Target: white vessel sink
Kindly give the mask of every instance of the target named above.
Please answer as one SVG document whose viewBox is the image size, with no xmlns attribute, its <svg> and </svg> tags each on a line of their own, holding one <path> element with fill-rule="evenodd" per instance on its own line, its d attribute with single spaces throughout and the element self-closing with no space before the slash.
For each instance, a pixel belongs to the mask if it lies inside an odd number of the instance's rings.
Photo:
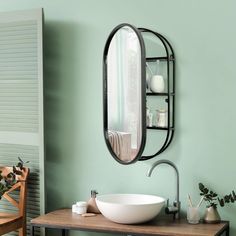
<svg viewBox="0 0 236 236">
<path fill-rule="evenodd" d="M 128 224 L 133 224 L 142 223 L 150 220 L 157 216 L 163 206 L 165 202 L 164 198 L 152 195 L 136 194 L 110 194 L 106 195 L 98 195 L 96 198 L 96 202 L 99 209 L 104 216 L 110 220 L 117 223 Z"/>
</svg>

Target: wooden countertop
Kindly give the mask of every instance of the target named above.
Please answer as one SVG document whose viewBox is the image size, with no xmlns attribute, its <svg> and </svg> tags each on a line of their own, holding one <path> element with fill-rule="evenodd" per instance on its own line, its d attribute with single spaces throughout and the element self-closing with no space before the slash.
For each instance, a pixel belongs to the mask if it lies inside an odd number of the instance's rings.
<svg viewBox="0 0 236 236">
<path fill-rule="evenodd" d="M 40 216 L 32 220 L 31 221 L 32 226 L 44 227 L 49 228 L 55 228 L 73 230 L 89 231 L 100 232 L 129 234 L 134 235 L 138 235 L 175 236 L 214 236 L 219 235 L 229 226 L 229 222 L 222 222 L 218 224 L 205 224 L 203 223 L 195 225 L 188 224 L 185 219 L 183 219 L 176 221 L 172 221 L 171 218 L 167 219 L 160 219 L 158 218 L 152 221 L 143 224 L 133 225 L 129 225 L 119 224 L 112 222 L 108 220 L 100 214 L 92 217 L 85 217 L 72 213 L 71 209 L 61 209 L 49 213 L 45 215 Z"/>
</svg>

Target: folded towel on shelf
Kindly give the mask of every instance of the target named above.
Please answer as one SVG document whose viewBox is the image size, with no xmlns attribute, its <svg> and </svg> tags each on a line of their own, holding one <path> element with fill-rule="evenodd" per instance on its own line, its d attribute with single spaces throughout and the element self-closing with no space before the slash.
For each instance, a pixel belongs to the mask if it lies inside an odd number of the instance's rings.
<svg viewBox="0 0 236 236">
<path fill-rule="evenodd" d="M 108 132 L 108 138 L 112 148 L 114 152 L 120 160 L 127 161 L 129 161 L 131 158 L 131 135 L 132 134 L 123 132 L 110 130 Z"/>
</svg>

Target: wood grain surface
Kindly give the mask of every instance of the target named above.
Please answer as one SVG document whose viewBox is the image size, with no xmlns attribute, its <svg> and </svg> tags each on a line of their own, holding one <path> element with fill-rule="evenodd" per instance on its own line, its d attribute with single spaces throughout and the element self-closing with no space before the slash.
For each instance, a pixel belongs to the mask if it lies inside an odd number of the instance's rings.
<svg viewBox="0 0 236 236">
<path fill-rule="evenodd" d="M 220 235 L 219 233 L 226 229 L 230 224 L 227 222 L 223 222 L 216 224 L 206 224 L 202 223 L 195 225 L 188 224 L 185 219 L 174 221 L 170 218 L 168 219 L 164 219 L 158 218 L 152 221 L 143 224 L 133 225 L 128 225 L 115 223 L 110 221 L 104 217 L 100 214 L 93 217 L 84 217 L 78 214 L 72 213 L 71 209 L 61 209 L 36 218 L 31 221 L 32 226 L 51 228 L 81 230 L 99 232 L 107 232 L 128 234 L 137 235 L 150 235 L 167 236 L 165 235 L 174 236 L 211 236 Z"/>
</svg>

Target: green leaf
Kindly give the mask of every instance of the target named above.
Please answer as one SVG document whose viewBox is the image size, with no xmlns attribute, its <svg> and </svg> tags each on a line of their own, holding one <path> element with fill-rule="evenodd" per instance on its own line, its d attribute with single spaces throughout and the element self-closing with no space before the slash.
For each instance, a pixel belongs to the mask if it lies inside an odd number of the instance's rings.
<svg viewBox="0 0 236 236">
<path fill-rule="evenodd" d="M 22 159 L 19 157 L 18 158 L 18 159 L 22 165 L 24 163 Z"/>
<path fill-rule="evenodd" d="M 205 188 L 203 184 L 201 183 L 199 183 L 199 190 L 203 192 L 204 187 Z"/>
<path fill-rule="evenodd" d="M 224 207 L 224 200 L 219 198 L 218 199 L 219 203 L 221 207 Z"/>
<path fill-rule="evenodd" d="M 233 189 L 232 194 L 235 201 L 236 199 L 236 195 Z"/>
<path fill-rule="evenodd" d="M 225 203 L 229 203 L 230 201 L 230 197 L 227 195 L 225 195 L 224 198 Z"/>
<path fill-rule="evenodd" d="M 20 168 L 22 171 L 23 167 L 23 163 L 19 162 L 18 163 L 16 167 Z"/>
<path fill-rule="evenodd" d="M 219 195 L 215 193 L 212 194 L 213 197 L 217 197 Z"/>
<path fill-rule="evenodd" d="M 231 203 L 234 203 L 235 201 L 232 195 L 231 195 L 230 199 Z"/>
<path fill-rule="evenodd" d="M 209 190 L 209 189 L 205 187 L 203 190 L 204 194 L 208 194 Z"/>
</svg>

